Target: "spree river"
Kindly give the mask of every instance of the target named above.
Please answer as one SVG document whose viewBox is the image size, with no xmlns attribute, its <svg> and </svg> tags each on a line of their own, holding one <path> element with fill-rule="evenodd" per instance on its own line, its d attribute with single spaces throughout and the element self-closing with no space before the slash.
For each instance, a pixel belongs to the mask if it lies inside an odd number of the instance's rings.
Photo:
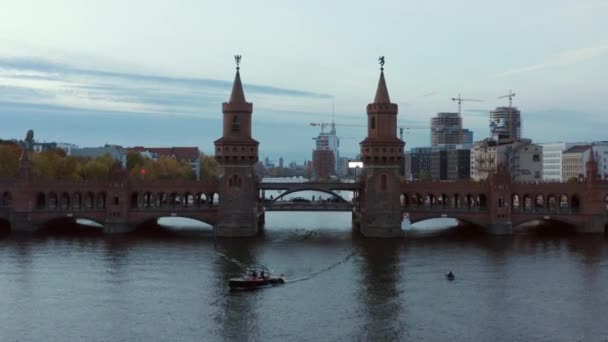
<svg viewBox="0 0 608 342">
<path fill-rule="evenodd" d="M 364 239 L 351 233 L 349 213 L 280 213 L 267 213 L 266 233 L 258 238 L 239 240 L 216 240 L 208 228 L 173 234 L 138 234 L 118 236 L 63 234 L 8 235 L 0 238 L 0 341 L 517 341 L 608 341 L 608 243 L 602 235 L 545 236 L 529 233 L 505 237 L 463 234 L 451 229 L 441 234 L 423 234 L 425 227 L 407 230 L 408 238 L 388 240 Z M 290 279 L 285 285 L 248 292 L 230 292 L 227 286 L 228 278 L 240 276 L 249 266 L 263 265 Z M 456 281 L 448 282 L 443 275 L 450 270 L 456 275 Z"/>
</svg>

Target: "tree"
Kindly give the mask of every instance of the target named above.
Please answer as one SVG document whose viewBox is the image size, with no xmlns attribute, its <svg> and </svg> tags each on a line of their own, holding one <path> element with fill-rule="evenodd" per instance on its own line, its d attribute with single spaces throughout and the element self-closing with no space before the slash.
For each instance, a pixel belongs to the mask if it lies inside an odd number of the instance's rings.
<svg viewBox="0 0 608 342">
<path fill-rule="evenodd" d="M 14 177 L 18 174 L 19 166 L 19 159 L 21 151 L 16 145 L 0 145 L 0 177 Z"/>
<path fill-rule="evenodd" d="M 141 168 L 144 164 L 147 159 L 147 158 L 142 155 L 141 153 L 133 151 L 131 151 L 127 153 L 127 169 L 130 173 L 134 168 L 138 167 Z"/>
<path fill-rule="evenodd" d="M 200 179 L 205 180 L 214 179 L 218 177 L 219 173 L 218 171 L 219 165 L 217 161 L 213 156 L 209 156 L 201 153 L 200 160 Z"/>
<path fill-rule="evenodd" d="M 578 178 L 576 176 L 572 176 L 570 177 L 565 181 L 568 183 L 576 183 L 578 182 Z"/>
</svg>

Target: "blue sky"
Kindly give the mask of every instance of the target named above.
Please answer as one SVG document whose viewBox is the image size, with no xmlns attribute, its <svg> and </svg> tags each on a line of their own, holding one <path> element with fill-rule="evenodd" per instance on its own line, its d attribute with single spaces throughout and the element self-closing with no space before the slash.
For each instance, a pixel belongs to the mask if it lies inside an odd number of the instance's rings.
<svg viewBox="0 0 608 342">
<path fill-rule="evenodd" d="M 56 1 L 3 0 L 0 23 L 0 138 L 21 138 L 29 128 L 35 129 L 38 140 L 57 140 L 88 146 L 112 143 L 127 145 L 196 145 L 209 153 L 221 130 L 221 103 L 227 100 L 234 75 L 233 54 L 243 54 L 242 74 L 247 100 L 254 103 L 254 136 L 261 142 L 260 155 L 300 160 L 309 157 L 317 129 L 308 123 L 331 120 L 332 102 L 338 124 L 365 124 L 365 107 L 373 98 L 378 75 L 377 56 L 386 55 L 386 77 L 392 101 L 400 105 L 399 122 L 405 126 L 426 126 L 434 113 L 458 109 L 450 99 L 460 93 L 465 97 L 484 99 L 463 104 L 464 126 L 473 129 L 477 140 L 488 135 L 488 110 L 507 102 L 496 98 L 512 90 L 517 93 L 513 103 L 522 110 L 524 135 L 538 142 L 561 141 L 607 140 L 604 97 L 608 92 L 608 2 L 603 0 L 567 1 L 404 1 L 221 1 Z M 343 154 L 355 155 L 366 129 L 338 126 L 339 135 L 356 138 L 342 140 Z M 429 145 L 429 130 L 414 130 L 405 137 L 408 147 Z"/>
</svg>

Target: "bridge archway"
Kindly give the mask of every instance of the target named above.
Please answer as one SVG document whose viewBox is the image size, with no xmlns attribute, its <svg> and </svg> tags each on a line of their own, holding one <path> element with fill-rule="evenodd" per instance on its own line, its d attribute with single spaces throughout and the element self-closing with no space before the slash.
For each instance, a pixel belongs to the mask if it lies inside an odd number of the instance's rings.
<svg viewBox="0 0 608 342">
<path fill-rule="evenodd" d="M 95 202 L 95 195 L 91 192 L 87 192 L 84 198 L 84 208 L 90 210 L 94 208 Z"/>
<path fill-rule="evenodd" d="M 0 206 L 3 207 L 10 207 L 12 204 L 12 196 L 10 192 L 6 191 L 4 192 L 3 192 L 2 196 L 0 199 Z"/>
<path fill-rule="evenodd" d="M 57 209 L 58 205 L 58 198 L 56 193 L 52 192 L 48 194 L 48 204 L 47 208 L 51 210 L 53 210 Z"/>
<path fill-rule="evenodd" d="M 47 201 L 46 196 L 44 193 L 40 192 L 36 195 L 36 208 L 40 210 L 48 208 L 47 207 Z"/>
<path fill-rule="evenodd" d="M 65 193 L 62 193 L 59 199 L 59 209 L 62 210 L 69 210 L 70 206 L 70 197 L 68 193 L 67 192 L 63 192 Z"/>
<path fill-rule="evenodd" d="M 330 190 L 320 189 L 310 187 L 312 188 L 301 188 L 299 189 L 286 191 L 282 193 L 278 196 L 269 201 L 274 202 L 275 202 L 282 199 L 286 196 L 296 193 L 301 192 L 311 192 L 311 191 L 324 193 L 339 199 L 339 201 L 349 202 L 335 192 Z"/>
<path fill-rule="evenodd" d="M 513 233 L 529 233 L 545 235 L 553 235 L 572 234 L 576 232 L 577 226 L 577 222 L 571 222 L 566 219 L 561 218 L 559 219 L 542 217 L 529 218 L 518 222 L 513 222 Z"/>
<path fill-rule="evenodd" d="M 0 218 L 0 236 L 3 235 L 7 234 L 11 232 L 11 226 L 10 221 Z"/>
<path fill-rule="evenodd" d="M 455 215 L 443 216 L 439 214 L 422 217 L 410 222 L 410 229 L 414 232 L 413 235 L 424 235 L 463 234 L 482 235 L 487 233 L 486 227 L 483 223 L 474 221 L 469 219 L 464 219 Z M 406 229 L 406 236 L 407 234 L 409 229 Z"/>
<path fill-rule="evenodd" d="M 184 232 L 189 232 L 212 233 L 214 228 L 212 222 L 203 218 L 186 215 L 169 216 L 161 215 L 147 218 L 134 224 L 134 233 L 169 234 Z"/>
<path fill-rule="evenodd" d="M 575 194 L 571 196 L 571 202 L 570 206 L 573 211 L 578 211 L 580 208 L 580 199 L 578 195 L 576 194 Z"/>
<path fill-rule="evenodd" d="M 82 206 L 82 195 L 78 192 L 77 192 L 72 195 L 72 208 L 76 210 L 80 210 Z"/>
<path fill-rule="evenodd" d="M 94 218 L 85 215 L 83 216 L 78 215 L 71 217 L 62 216 L 50 217 L 40 224 L 38 224 L 38 232 L 43 233 L 66 235 L 98 235 L 103 234 L 103 223 Z M 89 224 L 83 223 L 83 221 L 88 221 L 93 224 Z"/>
</svg>

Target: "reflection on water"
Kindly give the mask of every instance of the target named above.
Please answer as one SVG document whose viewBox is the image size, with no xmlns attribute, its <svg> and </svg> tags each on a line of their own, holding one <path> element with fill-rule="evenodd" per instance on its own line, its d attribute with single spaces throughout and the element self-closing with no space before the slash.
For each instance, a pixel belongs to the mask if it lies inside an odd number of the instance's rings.
<svg viewBox="0 0 608 342">
<path fill-rule="evenodd" d="M 457 228 L 426 236 L 420 232 L 434 227 L 407 227 L 405 239 L 364 239 L 350 230 L 350 213 L 273 213 L 267 215 L 265 235 L 251 239 L 214 239 L 209 228 L 198 224 L 174 234 L 157 235 L 146 232 L 116 236 L 55 234 L 48 232 L 32 236 L 11 235 L 0 238 L 0 319 L 3 341 L 102 341 L 109 340 L 184 341 L 271 341 L 304 340 L 343 341 L 362 340 L 545 341 L 603 340 L 608 334 L 608 328 L 602 318 L 608 314 L 608 244 L 604 236 L 592 235 L 545 236 L 536 234 L 520 234 L 508 237 L 461 234 Z M 254 291 L 230 292 L 227 286 L 228 278 L 239 276 L 253 265 L 265 265 L 277 274 L 284 273 L 288 281 L 285 285 Z M 448 283 L 442 275 L 451 270 L 456 274 L 456 280 Z"/>
</svg>

